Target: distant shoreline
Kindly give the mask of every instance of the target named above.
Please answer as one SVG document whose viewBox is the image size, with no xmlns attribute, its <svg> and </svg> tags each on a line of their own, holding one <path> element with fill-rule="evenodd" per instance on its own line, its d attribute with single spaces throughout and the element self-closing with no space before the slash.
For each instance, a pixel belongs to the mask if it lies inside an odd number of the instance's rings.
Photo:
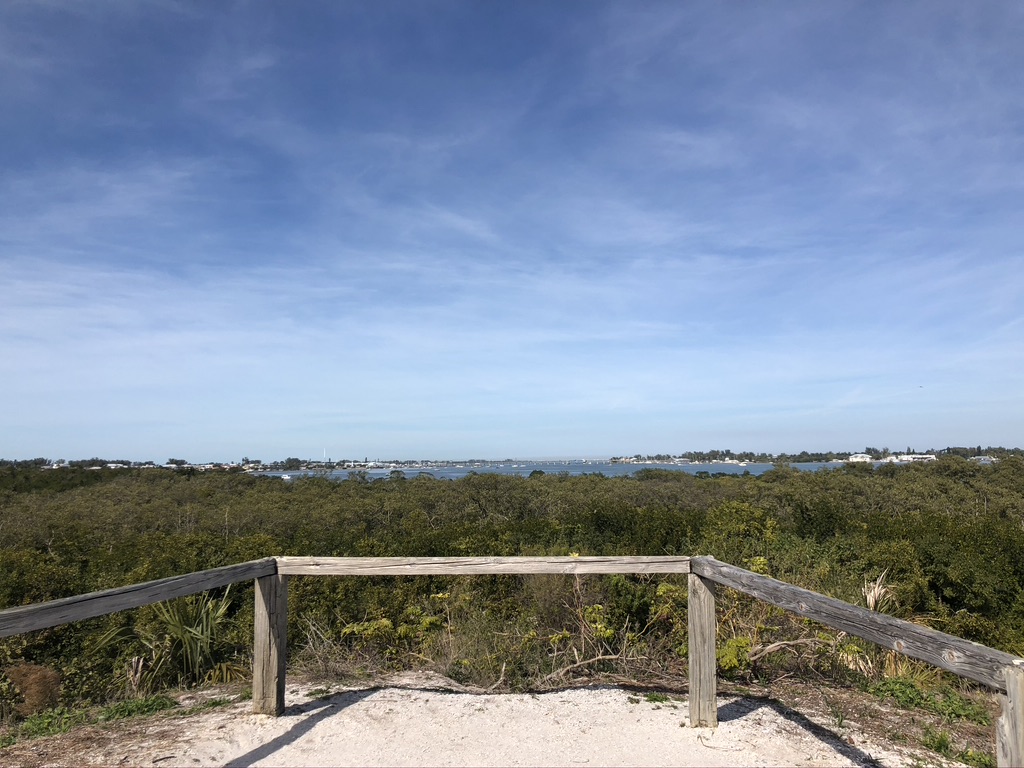
<svg viewBox="0 0 1024 768">
<path fill-rule="evenodd" d="M 398 472 L 408 480 L 424 474 L 439 479 L 458 479 L 474 474 L 495 474 L 527 477 L 538 472 L 547 475 L 567 474 L 571 476 L 598 474 L 610 477 L 627 477 L 645 470 L 658 470 L 699 475 L 760 475 L 781 465 L 764 462 L 738 462 L 689 463 L 685 464 L 651 462 L 633 463 L 586 461 L 569 462 L 539 462 L 448 464 L 442 466 L 425 464 L 326 470 L 322 469 L 272 470 L 253 470 L 251 474 L 294 480 L 307 477 L 324 477 L 334 480 L 343 480 L 353 475 L 376 479 L 387 478 Z M 783 465 L 802 471 L 815 471 L 845 467 L 848 462 L 802 462 Z M 880 462 L 868 462 L 877 467 L 886 463 Z"/>
</svg>

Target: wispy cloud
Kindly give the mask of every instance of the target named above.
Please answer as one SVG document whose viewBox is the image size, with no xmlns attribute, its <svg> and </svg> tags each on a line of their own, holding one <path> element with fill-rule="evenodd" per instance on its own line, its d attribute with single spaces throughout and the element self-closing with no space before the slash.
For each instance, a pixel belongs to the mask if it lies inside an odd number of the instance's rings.
<svg viewBox="0 0 1024 768">
<path fill-rule="evenodd" d="M 1016 77 L 1024 60 L 1015 43 L 1024 15 L 1004 5 L 968 14 L 954 6 L 753 6 L 739 10 L 701 4 L 553 6 L 532 13 L 455 3 L 437 17 L 414 8 L 388 15 L 369 8 L 303 9 L 287 14 L 258 2 L 227 9 L 160 6 L 165 33 L 147 13 L 53 6 L 53 23 L 31 4 L 0 10 L 0 89 L 22 108 L 0 132 L 0 286 L 0 393 L 24 406 L 0 431 L 0 454 L 153 453 L 291 454 L 332 445 L 359 455 L 561 454 L 692 448 L 734 440 L 770 450 L 907 442 L 1013 442 L 1022 417 L 1007 396 L 1024 372 L 1024 246 L 1017 223 L 1024 168 Z"/>
</svg>

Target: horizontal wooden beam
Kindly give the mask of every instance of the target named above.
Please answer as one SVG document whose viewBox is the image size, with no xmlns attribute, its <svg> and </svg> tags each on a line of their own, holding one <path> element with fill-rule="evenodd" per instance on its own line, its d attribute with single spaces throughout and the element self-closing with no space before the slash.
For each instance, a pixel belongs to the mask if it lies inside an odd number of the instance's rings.
<svg viewBox="0 0 1024 768">
<path fill-rule="evenodd" d="M 690 568 L 696 574 L 807 618 L 867 640 L 905 655 L 918 659 L 1006 693 L 1005 667 L 1024 662 L 1010 654 L 903 620 L 875 612 L 706 557 L 693 557 Z"/>
<path fill-rule="evenodd" d="M 678 556 L 571 557 L 281 557 L 277 558 L 279 573 L 283 575 L 325 575 L 380 576 L 519 574 L 584 574 L 689 573 L 689 558 Z"/>
<path fill-rule="evenodd" d="M 278 571 L 274 557 L 248 562 L 121 587 L 0 611 L 0 638 L 104 615 L 192 594 L 246 580 L 274 574 Z"/>
</svg>

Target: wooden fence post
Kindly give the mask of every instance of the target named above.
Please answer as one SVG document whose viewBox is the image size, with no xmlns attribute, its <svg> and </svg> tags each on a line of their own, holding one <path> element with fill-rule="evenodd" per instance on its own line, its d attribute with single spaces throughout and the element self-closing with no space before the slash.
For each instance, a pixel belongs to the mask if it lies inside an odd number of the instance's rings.
<svg viewBox="0 0 1024 768">
<path fill-rule="evenodd" d="M 715 583 L 691 572 L 688 577 L 688 648 L 689 670 L 689 708 L 690 726 L 695 727 L 704 726 L 717 727 L 716 674 L 716 644 Z"/>
<path fill-rule="evenodd" d="M 1001 696 L 1002 714 L 997 721 L 996 738 L 997 765 L 1001 767 L 1015 767 L 1024 766 L 1024 667 L 1013 665 L 1004 668 L 1007 692 L 1006 696 Z"/>
<path fill-rule="evenodd" d="M 253 676 L 253 711 L 257 714 L 280 715 L 284 709 L 287 624 L 287 576 L 273 574 L 256 579 L 255 600 Z"/>
</svg>

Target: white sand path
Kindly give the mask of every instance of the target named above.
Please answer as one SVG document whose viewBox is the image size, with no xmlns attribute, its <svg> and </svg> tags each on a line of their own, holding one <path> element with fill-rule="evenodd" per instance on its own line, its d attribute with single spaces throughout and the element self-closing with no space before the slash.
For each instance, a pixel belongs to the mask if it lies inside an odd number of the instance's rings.
<svg viewBox="0 0 1024 768">
<path fill-rule="evenodd" d="M 388 687 L 335 689 L 327 693 L 309 684 L 289 686 L 286 711 L 279 717 L 251 714 L 251 701 L 212 708 L 190 716 L 160 716 L 126 721 L 36 742 L 26 742 L 0 754 L 0 764 L 43 766 L 74 765 L 161 766 L 477 766 L 778 766 L 939 765 L 947 763 L 935 754 L 879 743 L 849 723 L 841 730 L 813 720 L 768 699 L 719 696 L 719 727 L 688 728 L 685 695 L 652 696 L 613 686 L 579 688 L 536 694 L 468 693 L 443 678 L 420 673 Z"/>
</svg>

